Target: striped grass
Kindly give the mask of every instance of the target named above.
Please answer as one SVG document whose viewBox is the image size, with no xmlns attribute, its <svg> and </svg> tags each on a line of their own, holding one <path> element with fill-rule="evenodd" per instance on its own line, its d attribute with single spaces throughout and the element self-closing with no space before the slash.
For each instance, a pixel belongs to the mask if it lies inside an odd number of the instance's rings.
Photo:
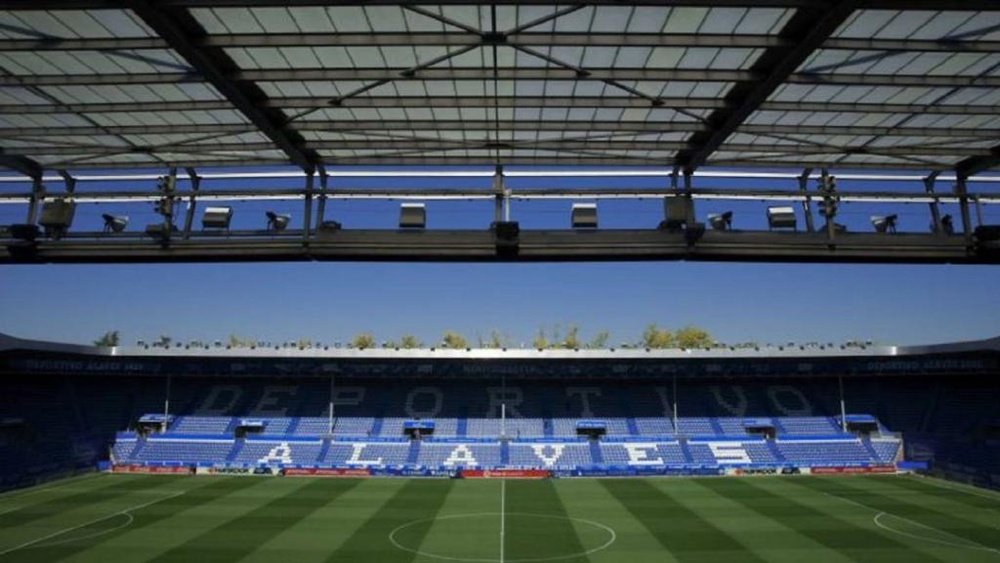
<svg viewBox="0 0 1000 563">
<path fill-rule="evenodd" d="M 549 561 L 607 563 L 652 563 L 702 561 L 830 561 L 1000 561 L 1000 495 L 911 476 L 701 478 L 697 479 L 577 479 L 536 481 L 472 481 L 404 479 L 334 479 L 102 475 L 0 496 L 0 562 L 97 561 L 153 562 L 196 561 L 254 561 L 422 563 L 449 561 L 521 563 Z"/>
</svg>

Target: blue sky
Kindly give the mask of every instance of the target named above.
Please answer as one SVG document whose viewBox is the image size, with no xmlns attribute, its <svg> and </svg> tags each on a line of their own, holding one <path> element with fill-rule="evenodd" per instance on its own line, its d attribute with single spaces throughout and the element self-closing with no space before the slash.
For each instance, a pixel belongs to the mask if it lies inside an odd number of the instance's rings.
<svg viewBox="0 0 1000 563">
<path fill-rule="evenodd" d="M 973 339 L 1000 335 L 1000 267 L 963 266 L 724 264 L 674 262 L 670 263 L 450 264 L 344 263 L 0 266 L 0 331 L 23 337 L 87 343 L 110 329 L 119 329 L 126 343 L 167 333 L 176 339 L 224 339 L 231 333 L 272 341 L 308 338 L 325 342 L 346 341 L 359 331 L 372 331 L 380 341 L 413 333 L 426 342 L 435 342 L 446 329 L 460 331 L 472 341 L 496 328 L 514 343 L 529 342 L 537 328 L 578 324 L 585 338 L 600 330 L 610 330 L 612 343 L 634 341 L 649 322 L 672 328 L 695 323 L 723 341 L 786 342 L 864 340 L 904 344 Z M 327 215 L 351 227 L 393 227 L 397 202 L 340 202 L 330 204 Z M 600 203 L 603 227 L 654 227 L 662 212 L 658 200 Z M 437 203 L 429 206 L 429 226 L 483 228 L 490 218 L 490 203 Z M 524 227 L 567 226 L 569 201 L 515 204 L 514 214 Z M 699 214 L 733 208 L 736 228 L 763 228 L 763 204 L 755 202 L 732 206 L 717 202 L 697 208 Z M 299 204 L 243 204 L 237 208 L 234 228 L 260 228 L 264 207 L 297 212 Z M 925 230 L 926 206 L 913 205 L 901 210 L 900 230 Z M 870 207 L 847 209 L 843 217 L 855 230 L 870 229 L 869 216 L 882 210 Z M 92 228 L 103 209 L 93 206 L 78 208 L 76 228 Z M 154 219 L 146 203 L 127 210 L 138 228 Z M 20 211 L 8 205 L 0 209 L 0 222 L 15 222 Z M 997 222 L 996 211 L 988 208 L 986 222 Z M 611 185 L 608 180 L 589 180 L 594 187 Z"/>
</svg>

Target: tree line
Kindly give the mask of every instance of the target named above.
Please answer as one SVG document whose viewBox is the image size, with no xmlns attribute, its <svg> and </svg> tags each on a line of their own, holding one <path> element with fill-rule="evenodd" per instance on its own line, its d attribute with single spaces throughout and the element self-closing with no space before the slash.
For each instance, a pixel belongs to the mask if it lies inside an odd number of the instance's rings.
<svg viewBox="0 0 1000 563">
<path fill-rule="evenodd" d="M 520 348 L 528 347 L 526 342 L 516 343 L 507 335 L 495 329 L 485 334 L 477 333 L 472 340 L 456 330 L 446 330 L 438 342 L 426 343 L 413 334 L 406 334 L 394 339 L 378 340 L 373 332 L 357 332 L 348 343 L 350 347 L 360 349 L 386 348 L 391 349 L 441 348 L 450 349 L 485 348 L 489 349 Z M 707 330 L 693 325 L 689 325 L 673 330 L 654 324 L 647 325 L 638 340 L 621 342 L 617 347 L 626 348 L 667 349 L 672 348 L 706 348 L 718 345 Z M 530 342 L 530 348 L 546 350 L 563 349 L 571 350 L 588 349 L 605 349 L 615 347 L 609 330 L 600 330 L 586 338 L 581 333 L 579 326 L 571 324 L 563 328 L 558 325 L 538 328 Z M 226 341 L 205 342 L 196 340 L 186 343 L 190 347 L 225 346 L 229 348 L 244 348 L 271 347 L 275 344 L 232 333 Z M 118 346 L 120 339 L 119 331 L 112 330 L 93 342 L 95 346 L 104 347 Z M 284 342 L 276 345 L 309 348 L 322 345 L 304 337 L 296 341 Z M 148 344 L 157 347 L 170 347 L 174 341 L 170 336 L 162 335 Z"/>
</svg>

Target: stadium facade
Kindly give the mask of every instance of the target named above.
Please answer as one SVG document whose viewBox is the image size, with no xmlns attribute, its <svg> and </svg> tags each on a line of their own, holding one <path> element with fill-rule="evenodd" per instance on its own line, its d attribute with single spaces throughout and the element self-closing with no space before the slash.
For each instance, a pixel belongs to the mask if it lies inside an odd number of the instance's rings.
<svg viewBox="0 0 1000 563">
<path fill-rule="evenodd" d="M 982 486 L 1000 486 L 1000 423 L 994 410 L 1000 395 L 1000 339 L 917 347 L 824 345 L 682 350 L 367 349 L 273 346 L 245 348 L 187 345 L 99 348 L 17 339 L 0 337 L 0 367 L 5 398 L 0 416 L 0 445 L 3 449 L 2 488 L 17 487 L 100 464 L 120 471 L 412 475 L 469 475 L 496 471 L 558 476 L 834 472 L 879 472 L 918 467 Z"/>
</svg>

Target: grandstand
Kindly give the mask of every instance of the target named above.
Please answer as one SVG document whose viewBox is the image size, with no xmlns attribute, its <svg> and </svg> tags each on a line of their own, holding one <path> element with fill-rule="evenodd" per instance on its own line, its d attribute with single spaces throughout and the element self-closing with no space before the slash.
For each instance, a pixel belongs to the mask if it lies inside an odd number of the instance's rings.
<svg viewBox="0 0 1000 563">
<path fill-rule="evenodd" d="M 1000 391 L 989 376 L 997 370 L 1000 339 L 926 347 L 667 351 L 615 350 L 574 352 L 515 350 L 282 350 L 119 347 L 111 350 L 3 338 L 3 368 L 10 395 L 24 398 L 4 405 L 5 447 L 19 463 L 4 466 L 4 485 L 8 487 L 104 459 L 123 466 L 262 469 L 331 468 L 400 472 L 454 473 L 464 469 L 540 469 L 572 474 L 676 474 L 746 470 L 801 471 L 818 468 L 894 468 L 902 461 L 922 461 L 941 471 L 952 471 L 951 459 L 965 461 L 966 477 L 988 486 L 997 482 L 990 451 L 996 423 L 993 407 Z M 975 448 L 982 462 L 967 464 Z M 627 382 L 614 374 L 629 373 Z"/>
</svg>

